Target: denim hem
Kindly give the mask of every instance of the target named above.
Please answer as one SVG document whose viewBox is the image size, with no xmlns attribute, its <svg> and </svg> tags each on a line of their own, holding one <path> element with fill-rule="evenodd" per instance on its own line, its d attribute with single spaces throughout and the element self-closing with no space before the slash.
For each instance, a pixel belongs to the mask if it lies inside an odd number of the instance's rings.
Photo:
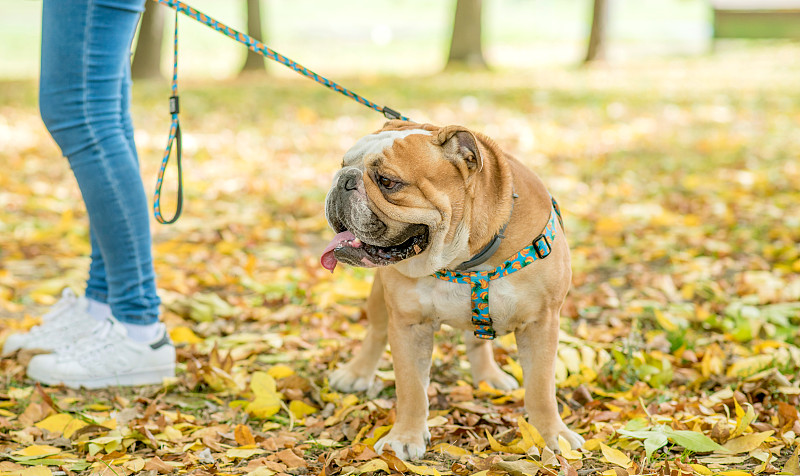
<svg viewBox="0 0 800 476">
<path fill-rule="evenodd" d="M 97 291 L 92 290 L 88 288 L 85 292 L 85 297 L 104 304 L 108 304 L 108 294 Z"/>
<path fill-rule="evenodd" d="M 124 324 L 135 325 L 151 325 L 159 322 L 159 314 L 148 314 L 146 315 L 119 315 L 121 316 L 114 315 L 114 318 L 118 321 Z"/>
</svg>

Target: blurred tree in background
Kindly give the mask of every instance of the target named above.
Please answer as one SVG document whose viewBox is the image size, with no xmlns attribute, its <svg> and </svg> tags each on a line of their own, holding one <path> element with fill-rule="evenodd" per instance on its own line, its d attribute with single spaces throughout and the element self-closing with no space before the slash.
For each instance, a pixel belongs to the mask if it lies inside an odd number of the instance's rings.
<svg viewBox="0 0 800 476">
<path fill-rule="evenodd" d="M 261 0 L 246 0 L 246 4 L 247 12 L 246 16 L 247 20 L 247 34 L 260 41 L 265 41 L 262 28 Z M 265 60 L 263 56 L 248 49 L 246 60 L 239 74 L 254 72 L 266 72 Z"/>
<path fill-rule="evenodd" d="M 487 64 L 483 55 L 482 40 L 482 0 L 457 0 L 455 12 L 449 53 L 446 68 L 450 68 L 455 66 L 476 69 L 487 69 Z"/>
<path fill-rule="evenodd" d="M 140 28 L 131 71 L 133 79 L 158 78 L 162 77 L 160 69 L 164 32 L 164 25 L 166 10 L 155 2 L 146 2 L 145 10 L 140 21 Z"/>
<path fill-rule="evenodd" d="M 594 0 L 590 34 L 587 50 L 584 63 L 588 63 L 596 60 L 600 60 L 604 59 L 605 51 L 605 47 L 606 31 L 608 15 L 608 4 L 607 0 Z"/>
</svg>

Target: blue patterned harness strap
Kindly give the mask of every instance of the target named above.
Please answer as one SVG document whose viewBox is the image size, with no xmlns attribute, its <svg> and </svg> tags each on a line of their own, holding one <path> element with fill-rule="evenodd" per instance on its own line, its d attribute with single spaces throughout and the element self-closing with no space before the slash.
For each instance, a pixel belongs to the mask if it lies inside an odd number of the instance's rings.
<svg viewBox="0 0 800 476">
<path fill-rule="evenodd" d="M 489 285 L 491 281 L 504 277 L 527 266 L 537 260 L 545 258 L 550 255 L 558 228 L 557 221 L 563 226 L 560 209 L 555 199 L 551 197 L 551 208 L 550 217 L 542 233 L 535 238 L 531 243 L 501 265 L 492 270 L 480 271 L 466 271 L 438 270 L 433 276 L 442 280 L 457 283 L 470 284 L 471 288 L 472 314 L 471 320 L 475 327 L 474 335 L 481 339 L 494 339 L 496 335 L 489 312 Z"/>
</svg>

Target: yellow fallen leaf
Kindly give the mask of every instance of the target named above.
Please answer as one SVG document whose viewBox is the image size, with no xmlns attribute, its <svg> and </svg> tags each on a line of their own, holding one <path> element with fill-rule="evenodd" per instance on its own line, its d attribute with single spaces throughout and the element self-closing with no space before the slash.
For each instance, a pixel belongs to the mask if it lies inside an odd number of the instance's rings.
<svg viewBox="0 0 800 476">
<path fill-rule="evenodd" d="M 35 424 L 36 427 L 47 430 L 52 433 L 60 433 L 66 438 L 70 438 L 74 432 L 83 427 L 87 426 L 87 423 L 81 420 L 75 418 L 68 414 L 61 413 L 50 416 Z"/>
<path fill-rule="evenodd" d="M 701 475 L 705 476 L 709 476 L 713 474 L 711 470 L 705 466 L 698 464 L 689 464 L 689 466 L 691 466 L 695 472 Z"/>
<path fill-rule="evenodd" d="M 266 419 L 278 413 L 281 409 L 280 400 L 277 398 L 266 398 L 258 397 L 244 407 L 246 411 L 257 418 Z"/>
<path fill-rule="evenodd" d="M 28 398 L 32 394 L 34 387 L 32 386 L 23 388 L 13 387 L 8 390 L 8 395 L 11 399 L 16 400 L 23 400 Z"/>
<path fill-rule="evenodd" d="M 658 309 L 654 309 L 654 315 L 658 324 L 664 329 L 670 332 L 674 332 L 680 329 L 677 324 L 660 310 Z"/>
<path fill-rule="evenodd" d="M 274 415 L 280 411 L 281 405 L 281 398 L 277 392 L 275 379 L 266 372 L 254 372 L 251 378 L 251 389 L 256 396 L 254 400 L 245 406 L 245 410 L 249 413 L 258 418 L 267 418 Z"/>
<path fill-rule="evenodd" d="M 19 476 L 52 476 L 52 472 L 49 467 L 45 466 L 32 466 L 34 467 L 25 468 L 19 472 Z"/>
<path fill-rule="evenodd" d="M 747 409 L 746 411 L 741 407 L 736 399 L 734 399 L 735 411 L 737 423 L 735 428 L 729 438 L 732 439 L 742 434 L 750 425 L 754 421 L 756 417 L 754 409 L 750 403 L 746 403 L 745 405 Z"/>
<path fill-rule="evenodd" d="M 455 458 L 459 458 L 463 456 L 471 454 L 470 452 L 462 448 L 453 445 L 448 443 L 440 443 L 431 448 L 430 452 L 442 453 L 446 453 Z"/>
<path fill-rule="evenodd" d="M 526 421 L 524 417 L 519 417 L 517 422 L 525 444 L 531 444 L 540 449 L 546 446 L 545 440 L 534 426 Z M 529 446 L 526 450 L 531 448 Z"/>
<path fill-rule="evenodd" d="M 363 444 L 370 446 L 374 445 L 379 439 L 391 430 L 392 425 L 386 425 L 384 426 L 379 426 L 374 428 L 372 437 L 363 440 Z"/>
<path fill-rule="evenodd" d="M 257 396 L 262 396 L 271 395 L 276 393 L 276 383 L 274 377 L 265 372 L 257 371 L 252 374 L 250 385 L 252 392 Z"/>
<path fill-rule="evenodd" d="M 174 344 L 189 344 L 200 343 L 204 341 L 204 340 L 196 335 L 189 327 L 183 326 L 177 326 L 179 327 L 172 328 L 169 332 L 170 337 Z"/>
<path fill-rule="evenodd" d="M 600 442 L 600 448 L 603 455 L 606 461 L 610 463 L 615 464 L 622 467 L 626 469 L 630 467 L 631 461 L 629 457 L 620 451 L 616 449 L 610 447 Z"/>
<path fill-rule="evenodd" d="M 60 453 L 62 450 L 56 447 L 47 445 L 32 445 L 23 449 L 12 452 L 11 454 L 20 456 L 29 457 L 44 457 L 54 455 Z"/>
<path fill-rule="evenodd" d="M 574 461 L 575 460 L 580 460 L 582 457 L 581 453 L 577 451 L 572 449 L 570 444 L 563 436 L 559 435 L 558 438 L 558 445 L 562 455 L 564 457 L 568 460 Z"/>
<path fill-rule="evenodd" d="M 518 383 L 522 383 L 523 379 L 523 373 L 521 365 L 517 361 L 510 357 L 506 357 L 506 364 L 503 368 L 513 376 L 518 382 Z M 513 335 L 512 333 L 508 335 Z"/>
<path fill-rule="evenodd" d="M 490 446 L 493 451 L 499 452 L 503 452 L 519 454 L 524 454 L 527 452 L 516 444 L 507 446 L 500 443 L 494 438 L 489 433 L 487 429 L 486 434 L 488 441 L 489 439 Z"/>
<path fill-rule="evenodd" d="M 358 397 L 354 394 L 348 394 L 348 395 L 344 397 L 341 401 L 340 406 L 343 408 L 349 407 L 357 404 L 358 402 Z"/>
<path fill-rule="evenodd" d="M 800 445 L 798 445 L 790 458 L 786 462 L 782 471 L 783 474 L 793 474 L 795 475 L 800 474 Z"/>
<path fill-rule="evenodd" d="M 318 411 L 316 407 L 310 405 L 300 400 L 292 400 L 289 405 L 289 409 L 293 416 L 297 419 L 301 419 Z"/>
<path fill-rule="evenodd" d="M 726 442 L 723 446 L 724 448 L 733 453 L 744 453 L 752 451 L 756 449 L 775 432 L 771 430 L 763 432 L 749 434 L 732 439 Z"/>
<path fill-rule="evenodd" d="M 159 440 L 165 440 L 171 442 L 177 442 L 183 439 L 183 435 L 181 431 L 173 426 L 169 425 L 164 428 L 164 430 L 155 437 Z M 118 442 L 121 438 L 117 440 Z"/>
<path fill-rule="evenodd" d="M 408 462 L 404 462 L 408 470 L 418 475 L 427 476 L 441 476 L 441 474 L 434 468 L 422 465 L 415 465 Z"/>
<path fill-rule="evenodd" d="M 585 441 L 583 448 L 589 451 L 596 451 L 600 449 L 601 440 L 597 438 L 592 438 L 590 439 Z"/>
<path fill-rule="evenodd" d="M 440 426 L 447 424 L 448 420 L 447 418 L 441 415 L 438 415 L 429 419 L 427 422 L 428 429 L 429 428 Z"/>
<path fill-rule="evenodd" d="M 123 467 L 135 473 L 139 472 L 143 469 L 145 464 L 145 460 L 141 458 L 135 458 L 121 464 Z"/>
<path fill-rule="evenodd" d="M 277 473 L 276 472 L 272 470 L 271 470 L 265 466 L 262 466 L 258 467 L 254 470 L 247 473 L 246 472 L 246 476 L 272 476 Z"/>
<path fill-rule="evenodd" d="M 383 460 L 379 458 L 376 458 L 356 467 L 356 473 L 360 474 L 365 473 L 373 473 L 378 471 L 382 471 L 386 473 L 391 473 L 387 463 Z"/>
<path fill-rule="evenodd" d="M 245 459 L 250 458 L 254 456 L 266 453 L 266 451 L 262 449 L 258 448 L 232 448 L 227 450 L 225 454 L 227 458 L 236 459 Z"/>
<path fill-rule="evenodd" d="M 728 369 L 725 376 L 744 378 L 754 374 L 771 366 L 774 360 L 774 356 L 767 354 L 762 354 L 741 359 L 733 363 Z"/>
<path fill-rule="evenodd" d="M 272 367 L 266 372 L 275 379 L 279 379 L 294 375 L 294 370 L 290 367 L 286 365 L 279 364 Z"/>
<path fill-rule="evenodd" d="M 729 470 L 727 471 L 723 471 L 715 474 L 725 476 L 752 476 L 752 473 L 739 470 Z"/>
</svg>

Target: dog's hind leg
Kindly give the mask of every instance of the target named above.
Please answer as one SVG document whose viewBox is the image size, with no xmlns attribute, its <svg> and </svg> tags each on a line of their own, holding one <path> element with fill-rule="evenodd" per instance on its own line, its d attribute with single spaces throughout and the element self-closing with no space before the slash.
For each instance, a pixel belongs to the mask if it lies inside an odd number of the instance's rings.
<svg viewBox="0 0 800 476">
<path fill-rule="evenodd" d="M 506 391 L 515 389 L 519 386 L 515 378 L 501 370 L 494 358 L 491 341 L 480 339 L 474 336 L 473 331 L 464 331 L 464 338 L 467 356 L 470 363 L 473 380 L 473 384 L 476 388 L 480 382 L 484 381 L 494 388 Z"/>
<path fill-rule="evenodd" d="M 331 373 L 329 380 L 331 387 L 344 392 L 364 391 L 371 385 L 381 357 L 386 348 L 388 339 L 387 332 L 388 312 L 386 306 L 383 287 L 380 272 L 376 272 L 370 296 L 367 301 L 367 317 L 369 326 L 360 350 L 354 358 Z"/>
</svg>

